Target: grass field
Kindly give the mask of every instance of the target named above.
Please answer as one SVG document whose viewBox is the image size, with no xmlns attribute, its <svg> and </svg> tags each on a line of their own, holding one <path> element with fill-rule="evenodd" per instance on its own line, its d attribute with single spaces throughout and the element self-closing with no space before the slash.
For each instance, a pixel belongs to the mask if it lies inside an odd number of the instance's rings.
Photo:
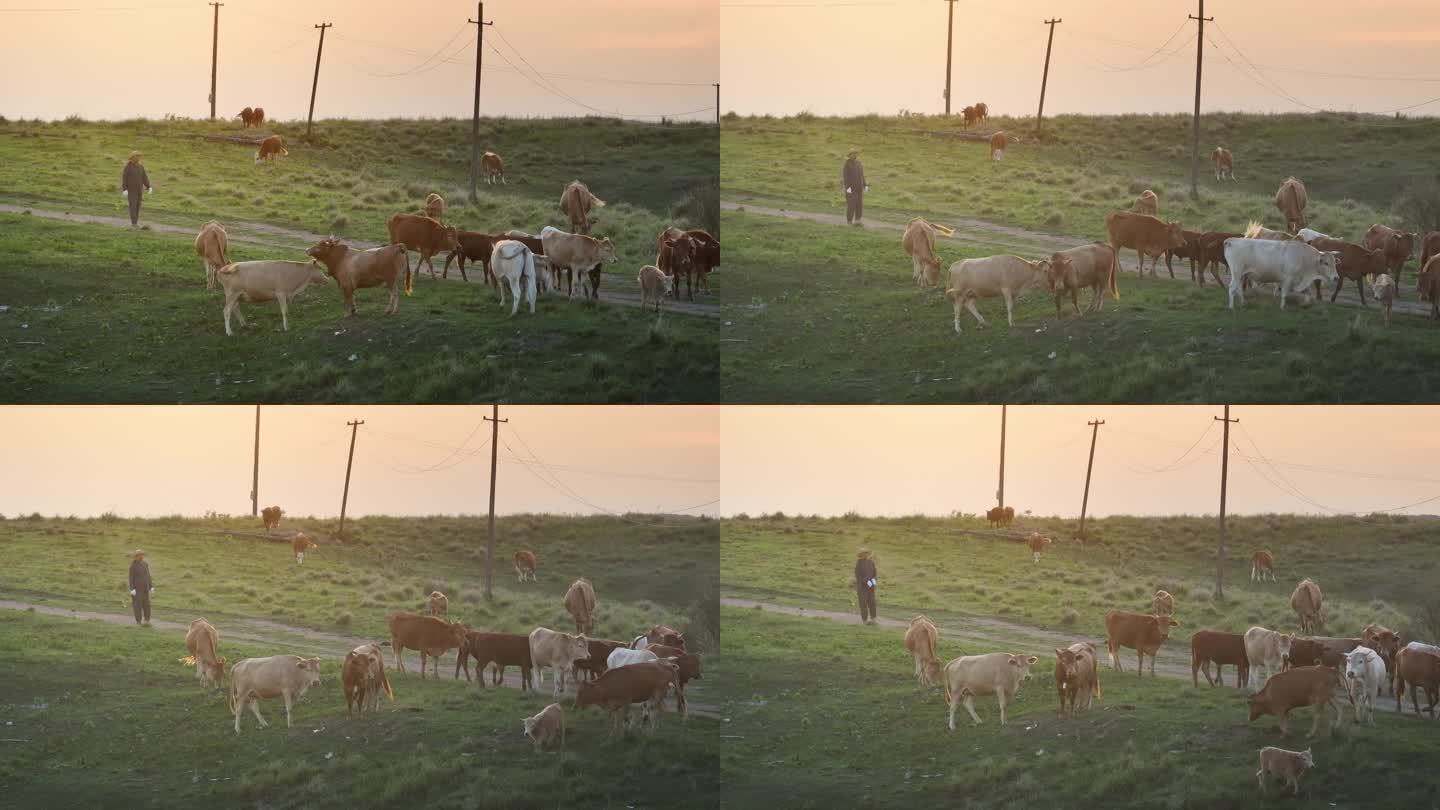
<svg viewBox="0 0 1440 810">
<path fill-rule="evenodd" d="M 1248 723 L 1244 695 L 1232 689 L 1194 689 L 1187 683 L 1101 670 L 1102 699 L 1075 719 L 1057 719 L 1052 649 L 963 649 L 963 653 L 1025 652 L 1041 658 L 1007 712 L 1009 725 L 1000 727 L 994 698 L 977 698 L 978 727 L 958 708 L 956 732 L 948 732 L 943 692 L 917 687 L 901 631 L 727 608 L 723 612 L 727 676 L 720 689 L 729 721 L 719 741 L 727 806 L 838 807 L 911 807 L 940 805 L 961 808 L 1112 808 L 1327 807 L 1428 808 L 1440 803 L 1440 786 L 1423 775 L 1440 750 L 1433 721 L 1381 713 L 1374 728 L 1354 726 L 1351 714 L 1340 731 L 1306 741 L 1312 710 L 1293 713 L 1288 737 L 1282 737 L 1274 717 Z M 1255 779 L 1259 749 L 1268 744 L 1296 750 L 1312 747 L 1318 767 L 1303 778 L 1301 798 L 1281 797 L 1273 779 L 1268 800 L 1261 797 Z M 937 654 L 945 661 L 962 654 L 958 645 L 942 640 Z"/>
</svg>

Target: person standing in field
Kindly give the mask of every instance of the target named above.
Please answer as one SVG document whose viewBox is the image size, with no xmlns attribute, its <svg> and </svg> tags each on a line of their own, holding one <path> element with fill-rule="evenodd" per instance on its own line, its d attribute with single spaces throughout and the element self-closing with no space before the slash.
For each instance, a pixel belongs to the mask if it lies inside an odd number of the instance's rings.
<svg viewBox="0 0 1440 810">
<path fill-rule="evenodd" d="M 877 582 L 877 570 L 875 562 L 869 549 L 863 547 L 858 550 L 855 568 L 855 581 L 860 608 L 862 623 L 869 624 L 877 624 L 876 597 L 875 593 Z"/>
<path fill-rule="evenodd" d="M 141 161 L 142 154 L 138 151 L 131 151 L 122 173 L 122 195 L 128 198 L 130 220 L 133 228 L 138 225 L 138 219 L 141 202 L 141 190 L 144 189 L 146 193 L 152 193 L 153 189 Z"/>
<path fill-rule="evenodd" d="M 136 623 L 146 626 L 150 625 L 150 596 L 154 589 L 151 573 L 143 551 L 137 549 L 131 555 L 132 561 L 129 568 L 129 586 L 132 599 L 132 610 Z"/>
<path fill-rule="evenodd" d="M 846 197 L 846 218 L 847 224 L 860 225 L 863 212 L 863 193 L 869 190 L 865 180 L 862 164 L 859 159 L 859 149 L 851 149 L 847 154 L 847 158 L 842 170 L 842 181 Z"/>
</svg>

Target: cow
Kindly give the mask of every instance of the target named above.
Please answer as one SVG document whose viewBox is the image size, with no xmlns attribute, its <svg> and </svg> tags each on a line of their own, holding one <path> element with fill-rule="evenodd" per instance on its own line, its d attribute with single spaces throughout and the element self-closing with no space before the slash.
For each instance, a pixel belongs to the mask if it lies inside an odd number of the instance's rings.
<svg viewBox="0 0 1440 810">
<path fill-rule="evenodd" d="M 653 299 L 656 313 L 659 313 L 662 301 L 672 290 L 672 279 L 656 266 L 652 265 L 646 265 L 641 268 L 637 277 L 641 293 L 641 305 L 642 309 Z"/>
<path fill-rule="evenodd" d="M 430 615 L 443 620 L 447 619 L 448 613 L 448 599 L 444 593 L 437 591 L 433 591 L 428 597 L 429 616 Z"/>
<path fill-rule="evenodd" d="M 563 602 L 566 610 L 574 620 L 577 634 L 587 635 L 593 631 L 593 618 L 596 602 L 592 583 L 588 578 L 582 577 L 571 583 L 564 596 Z"/>
<path fill-rule="evenodd" d="M 1263 582 L 1266 574 L 1270 575 L 1271 581 L 1275 581 L 1275 557 L 1269 550 L 1257 550 L 1252 555 L 1252 581 L 1258 580 Z"/>
<path fill-rule="evenodd" d="M 312 284 L 327 284 L 328 280 L 317 263 L 270 260 L 232 263 L 221 268 L 216 274 L 225 294 L 223 315 L 227 337 L 233 335 L 230 324 L 232 313 L 243 328 L 246 322 L 238 307 L 241 300 L 253 303 L 277 301 L 282 315 L 282 328 L 288 332 L 288 303 Z"/>
<path fill-rule="evenodd" d="M 535 752 L 540 753 L 547 742 L 558 735 L 563 750 L 565 742 L 565 727 L 563 709 L 559 703 L 551 703 L 535 715 L 522 719 L 523 735 L 533 741 Z"/>
<path fill-rule="evenodd" d="M 688 299 L 693 301 L 692 281 L 695 265 L 696 242 L 686 232 L 670 226 L 657 236 L 657 251 L 655 266 L 672 280 L 674 296 L 678 299 L 679 280 L 683 274 L 686 285 Z"/>
<path fill-rule="evenodd" d="M 456 235 L 457 247 L 448 254 L 442 270 L 441 278 L 448 278 L 448 269 L 452 261 L 458 258 L 458 265 L 463 280 L 468 282 L 468 277 L 465 271 L 466 260 L 480 264 L 484 280 L 487 285 L 494 285 L 494 277 L 489 267 L 494 244 L 506 237 L 465 230 L 457 230 Z"/>
<path fill-rule="evenodd" d="M 202 617 L 190 623 L 185 639 L 186 650 L 190 654 L 181 661 L 188 666 L 196 666 L 198 680 L 202 688 L 222 688 L 225 658 L 217 655 L 219 636 L 217 629 Z"/>
<path fill-rule="evenodd" d="M 514 552 L 512 556 L 512 563 L 518 577 L 518 581 L 523 583 L 528 579 L 532 582 L 536 581 L 536 570 L 537 562 L 536 555 L 531 551 L 522 549 Z"/>
<path fill-rule="evenodd" d="M 576 710 L 595 705 L 611 712 L 614 722 L 612 736 L 622 730 L 622 725 L 628 718 L 630 706 L 634 703 L 646 703 L 650 711 L 652 729 L 658 725 L 659 715 L 663 712 L 664 698 L 671 686 L 677 684 L 679 667 L 671 661 L 657 660 L 609 670 L 595 681 L 577 684 L 575 705 Z"/>
<path fill-rule="evenodd" d="M 991 160 L 996 161 L 1003 159 L 1008 145 L 1021 142 L 1019 136 L 1009 135 L 1002 131 L 997 131 L 989 138 L 989 156 Z"/>
<path fill-rule="evenodd" d="M 530 315 L 535 314 L 538 281 L 533 252 L 521 242 L 506 239 L 495 243 L 490 263 L 490 269 L 494 274 L 500 294 L 500 304 L 503 308 L 507 285 L 511 293 L 512 305 L 511 318 L 518 312 L 522 294 L 528 298 Z"/>
<path fill-rule="evenodd" d="M 261 107 L 257 106 L 253 108 L 253 114 L 252 118 L 253 124 L 257 128 L 264 123 L 266 115 L 265 110 Z"/>
<path fill-rule="evenodd" d="M 963 125 L 966 129 L 971 124 L 978 121 L 978 114 L 974 106 L 972 104 L 971 106 L 967 106 L 962 109 Z"/>
<path fill-rule="evenodd" d="M 1345 677 L 1344 681 L 1349 698 L 1354 707 L 1356 724 L 1360 724 L 1367 713 L 1371 725 L 1374 725 L 1374 699 L 1378 694 L 1382 684 L 1386 679 L 1386 666 L 1384 661 L 1376 651 L 1367 647 L 1359 647 L 1345 654 Z"/>
<path fill-rule="evenodd" d="M 1174 600 L 1172 595 L 1163 590 L 1157 590 L 1152 600 L 1152 612 L 1158 616 L 1173 616 L 1174 612 Z"/>
<path fill-rule="evenodd" d="M 1266 776 L 1272 773 L 1285 779 L 1287 784 L 1292 788 L 1294 795 L 1298 796 L 1300 779 L 1306 771 L 1314 767 L 1314 761 L 1311 749 L 1299 752 L 1271 746 L 1261 748 L 1259 757 L 1260 767 L 1256 775 L 1262 794 L 1267 793 Z"/>
<path fill-rule="evenodd" d="M 317 544 L 313 542 L 312 538 L 302 532 L 297 532 L 295 536 L 292 540 L 292 551 L 295 557 L 297 564 L 303 564 L 305 552 L 311 549 L 318 548 Z"/>
<path fill-rule="evenodd" d="M 991 528 L 997 528 L 1004 522 L 1003 508 L 998 506 L 989 509 L 986 513 L 987 520 Z"/>
<path fill-rule="evenodd" d="M 1066 292 L 1070 295 L 1075 313 L 1079 315 L 1077 293 L 1080 288 L 1089 288 L 1092 293 L 1086 312 L 1103 310 L 1104 291 L 1111 282 L 1111 274 L 1115 264 L 1114 252 L 1110 245 L 1102 242 L 1095 242 L 1054 253 L 1050 258 L 1046 273 L 1046 285 L 1055 293 L 1056 318 L 1061 318 L 1061 304 Z"/>
<path fill-rule="evenodd" d="M 593 297 L 597 298 L 602 263 L 616 263 L 618 259 L 613 243 L 608 238 L 596 239 L 587 235 L 565 232 L 551 226 L 545 226 L 540 235 L 544 253 L 555 276 L 554 286 L 558 293 L 560 270 L 566 271 L 567 297 L 573 297 L 573 282 L 575 274 L 588 272 L 588 287 L 582 275 L 582 291 L 588 298 L 593 290 Z"/>
<path fill-rule="evenodd" d="M 962 307 L 969 310 L 982 328 L 986 323 L 974 304 L 979 298 L 1003 296 L 1006 304 L 1008 325 L 1013 326 L 1013 313 L 1014 299 L 1029 287 L 1044 279 L 1049 265 L 1048 260 L 1032 262 L 1013 255 L 1001 255 L 958 261 L 950 267 L 946 294 L 953 302 L 953 323 L 955 334 L 961 334 L 960 315 Z"/>
<path fill-rule="evenodd" d="M 497 178 L 503 184 L 508 184 L 505 178 L 505 168 L 503 160 L 497 153 L 487 151 L 482 154 L 481 160 L 482 166 L 485 172 L 488 185 L 493 185 Z"/>
<path fill-rule="evenodd" d="M 426 197 L 424 208 L 424 215 L 443 223 L 443 218 L 445 207 L 445 202 L 442 196 L 437 193 L 432 192 Z"/>
<path fill-rule="evenodd" d="M 1312 634 L 1324 628 L 1323 595 L 1319 586 L 1313 580 L 1306 578 L 1297 584 L 1290 601 L 1291 606 L 1298 616 L 1302 632 L 1308 634 Z"/>
<path fill-rule="evenodd" d="M 1015 512 L 1014 507 L 1007 506 L 1002 509 L 1001 524 L 1005 527 L 1010 527 L 1013 523 Z"/>
<path fill-rule="evenodd" d="M 607 203 L 592 194 L 586 185 L 578 180 L 574 180 L 565 187 L 560 198 L 559 208 L 568 217 L 574 232 L 583 235 L 588 235 L 593 224 L 590 215 L 592 208 L 602 207 Z"/>
<path fill-rule="evenodd" d="M 1428 702 L 1426 710 L 1434 720 L 1436 716 L 1435 707 L 1440 701 L 1440 655 L 1412 646 L 1408 646 L 1397 654 L 1393 687 L 1396 699 L 1396 713 L 1404 713 L 1401 699 L 1407 686 L 1411 689 L 1412 706 L 1416 715 L 1420 714 L 1418 699 L 1418 690 L 1423 688 Z"/>
<path fill-rule="evenodd" d="M 1422 268 L 1417 277 L 1416 292 L 1422 300 L 1428 300 L 1431 305 L 1430 319 L 1440 319 L 1440 253 L 1430 259 Z"/>
<path fill-rule="evenodd" d="M 938 682 L 942 664 L 935 654 L 938 641 L 938 629 L 930 619 L 922 614 L 913 617 L 904 637 L 905 646 L 913 658 L 915 675 L 921 686 L 932 686 Z"/>
<path fill-rule="evenodd" d="M 1244 306 L 1243 281 L 1248 279 L 1257 283 L 1275 282 L 1279 283 L 1280 309 L 1284 309 L 1288 293 L 1304 291 L 1307 301 L 1311 295 L 1311 287 L 1319 282 L 1335 283 L 1338 278 L 1335 253 L 1319 251 L 1301 241 L 1274 241 L 1249 238 L 1232 238 L 1225 241 L 1226 260 L 1231 271 L 1229 289 L 1229 308 L 1233 309 L 1236 297 Z"/>
<path fill-rule="evenodd" d="M 538 276 L 537 281 L 542 292 L 552 289 L 558 290 L 559 280 L 559 269 L 551 266 L 546 258 L 543 243 L 539 236 L 513 229 L 503 233 L 503 238 L 520 242 L 530 249 L 534 257 Z M 553 274 L 553 282 L 545 280 Z"/>
<path fill-rule="evenodd" d="M 352 716 L 357 708 L 362 718 L 367 707 L 374 708 L 378 703 L 381 688 L 394 701 L 394 696 L 384 671 L 383 656 L 378 646 L 373 644 L 365 644 L 351 650 L 343 661 L 341 673 L 342 687 L 347 703 L 347 716 Z"/>
<path fill-rule="evenodd" d="M 202 259 L 206 272 L 207 290 L 214 290 L 216 281 L 216 271 L 230 263 L 225 255 L 228 245 L 226 232 L 220 224 L 212 220 L 204 225 L 200 230 L 195 241 L 196 252 Z"/>
<path fill-rule="evenodd" d="M 988 105 L 983 102 L 977 102 L 974 106 L 974 110 L 978 121 L 982 123 L 988 120 Z"/>
<path fill-rule="evenodd" d="M 241 716 L 247 702 L 262 729 L 268 726 L 259 709 L 259 700 L 278 696 L 283 699 L 286 712 L 287 728 L 291 727 L 291 710 L 294 703 L 303 696 L 307 689 L 320 684 L 320 659 L 286 655 L 244 659 L 233 665 L 228 696 L 229 706 L 234 715 L 235 734 L 239 735 Z"/>
<path fill-rule="evenodd" d="M 1203 277 L 1197 276 L 1197 262 L 1201 256 L 1200 241 L 1203 232 L 1182 229 L 1183 244 L 1179 247 L 1167 250 L 1164 255 L 1167 265 L 1167 271 L 1172 279 L 1176 277 L 1173 268 L 1173 258 L 1184 258 L 1189 260 L 1191 279 L 1203 286 Z M 1216 275 L 1217 285 L 1219 282 L 1218 275 Z"/>
<path fill-rule="evenodd" d="M 1039 563 L 1043 550 L 1054 541 L 1051 538 L 1032 531 L 1028 539 L 1027 544 L 1031 553 L 1032 563 Z"/>
<path fill-rule="evenodd" d="M 492 683 L 496 685 L 503 683 L 504 671 L 509 666 L 519 666 L 521 673 L 521 691 L 533 688 L 532 679 L 533 664 L 528 636 L 509 633 L 472 631 L 466 630 L 465 641 L 460 647 L 457 656 L 455 677 L 457 681 L 463 668 L 466 680 L 470 680 L 470 658 L 476 661 L 476 679 L 480 688 L 484 688 L 485 667 L 492 666 Z"/>
<path fill-rule="evenodd" d="M 611 650 L 606 660 L 606 669 L 613 669 L 624 666 L 656 660 L 658 656 L 649 649 L 637 650 L 622 647 Z"/>
<path fill-rule="evenodd" d="M 677 709 L 684 719 L 688 720 L 688 705 L 684 690 L 689 681 L 701 679 L 701 657 L 697 654 L 687 652 L 681 648 L 657 644 L 648 648 L 662 661 L 669 661 L 677 664 L 677 679 L 676 683 L 677 699 Z"/>
<path fill-rule="evenodd" d="M 273 166 L 276 156 L 288 156 L 288 151 L 284 145 L 283 138 L 278 135 L 270 135 L 260 142 L 254 160 L 256 165 L 268 159 Z"/>
<path fill-rule="evenodd" d="M 1374 224 L 1363 234 L 1362 243 L 1367 250 L 1383 250 L 1387 269 L 1398 287 L 1401 282 L 1403 267 L 1413 253 L 1416 234 L 1396 229 L 1380 224 Z"/>
<path fill-rule="evenodd" d="M 942 266 L 941 260 L 935 251 L 936 230 L 944 230 L 946 237 L 954 235 L 952 230 L 935 226 L 923 218 L 916 217 L 909 222 L 902 237 L 902 246 L 906 255 L 912 259 L 912 279 L 921 289 L 938 287 Z"/>
<path fill-rule="evenodd" d="M 1144 275 L 1144 261 L 1147 256 L 1152 257 L 1151 277 L 1155 276 L 1159 259 L 1166 251 L 1183 247 L 1185 243 L 1183 225 L 1178 221 L 1165 222 L 1153 216 L 1123 211 L 1113 211 L 1106 215 L 1105 224 L 1110 244 L 1115 254 L 1111 283 L 1112 296 L 1119 299 L 1116 281 L 1119 270 L 1119 255 L 1121 248 L 1131 248 L 1137 251 L 1140 274 Z"/>
<path fill-rule="evenodd" d="M 398 213 L 391 216 L 386 223 L 390 243 L 403 245 L 406 249 L 418 251 L 420 256 L 413 271 L 418 274 L 420 263 L 424 262 L 429 268 L 432 278 L 436 277 L 433 268 L 432 256 L 444 250 L 455 250 L 458 246 L 455 227 L 443 225 L 433 218 L 403 213 Z M 406 255 L 405 289 L 407 296 L 413 292 L 412 273 Z"/>
<path fill-rule="evenodd" d="M 1224 286 L 1215 265 L 1224 265 L 1228 269 L 1224 252 L 1224 242 L 1230 238 L 1242 237 L 1244 233 L 1209 231 L 1201 233 L 1197 240 L 1197 254 L 1195 258 L 1198 267 L 1197 274 L 1200 285 L 1204 287 L 1204 275 L 1207 268 L 1218 285 Z"/>
<path fill-rule="evenodd" d="M 1083 709 L 1087 710 L 1091 707 L 1093 699 L 1101 698 L 1101 689 L 1099 680 L 1097 655 L 1093 644 L 1087 641 L 1075 643 L 1064 649 L 1055 648 L 1056 662 L 1055 675 L 1059 704 L 1058 716 L 1062 718 L 1066 715 L 1066 705 L 1068 700 L 1070 717 L 1075 715 L 1077 698 L 1083 698 Z"/>
<path fill-rule="evenodd" d="M 1287 178 L 1278 188 L 1274 201 L 1275 206 L 1285 218 L 1286 230 L 1290 233 L 1296 233 L 1299 229 L 1307 227 L 1305 216 L 1305 209 L 1307 205 L 1307 197 L 1305 187 L 1302 182 L 1292 176 Z"/>
<path fill-rule="evenodd" d="M 1384 322 L 1388 325 L 1390 320 L 1390 315 L 1396 295 L 1396 285 L 1388 274 L 1381 274 L 1375 279 L 1372 291 L 1374 297 L 1380 305 Z M 1363 282 L 1357 281 L 1357 285 L 1363 290 Z"/>
<path fill-rule="evenodd" d="M 588 640 L 584 634 L 573 635 L 544 628 L 535 628 L 528 636 L 532 665 L 536 672 L 538 681 L 543 684 L 544 670 L 547 666 L 553 670 L 554 696 L 558 698 L 564 690 L 565 674 L 574 670 L 577 662 L 587 660 L 590 656 Z"/>
<path fill-rule="evenodd" d="M 261 510 L 262 520 L 266 532 L 270 532 L 279 526 L 280 520 L 283 515 L 283 510 L 277 506 L 270 506 Z"/>
<path fill-rule="evenodd" d="M 1421 240 L 1421 253 L 1419 265 L 1422 268 L 1426 266 L 1431 258 L 1436 255 L 1440 255 L 1440 231 L 1429 231 L 1424 234 Z"/>
<path fill-rule="evenodd" d="M 619 649 L 631 650 L 631 643 L 622 641 L 590 638 L 588 642 L 590 656 L 586 661 L 577 662 L 572 673 L 577 684 L 581 678 L 580 672 L 585 672 L 585 680 L 593 680 L 603 674 L 609 667 L 609 658 L 612 651 Z"/>
<path fill-rule="evenodd" d="M 247 106 L 236 116 L 242 119 L 242 128 L 249 128 L 254 123 L 254 116 L 252 108 Z"/>
<path fill-rule="evenodd" d="M 1295 233 L 1267 228 L 1260 223 L 1252 220 L 1247 225 L 1246 231 L 1241 235 L 1246 238 L 1274 241 L 1294 241 L 1298 239 L 1305 242 Z"/>
<path fill-rule="evenodd" d="M 1426 652 L 1440 656 L 1440 647 L 1417 641 L 1411 641 L 1403 649 L 1414 649 Z"/>
<path fill-rule="evenodd" d="M 1233 155 L 1230 150 L 1220 146 L 1216 146 L 1212 152 L 1211 156 L 1215 169 L 1217 181 L 1224 179 L 1224 175 L 1228 173 L 1232 181 L 1236 180 L 1233 170 Z"/>
<path fill-rule="evenodd" d="M 1378 653 L 1385 664 L 1388 675 L 1393 677 L 1395 657 L 1403 646 L 1403 641 L 1399 634 L 1382 625 L 1372 623 L 1366 625 L 1362 630 L 1361 638 L 1364 645 Z M 1391 682 L 1388 676 L 1386 682 L 1388 687 Z"/>
<path fill-rule="evenodd" d="M 1156 194 L 1151 190 L 1145 189 L 1137 198 L 1131 210 L 1135 213 L 1158 217 L 1158 199 Z"/>
<path fill-rule="evenodd" d="M 686 642 L 681 633 L 673 628 L 663 625 L 653 625 L 642 635 L 635 638 L 629 646 L 633 649 L 645 649 L 652 645 L 663 644 L 682 649 L 686 649 Z"/>
<path fill-rule="evenodd" d="M 1330 301 L 1334 302 L 1346 279 L 1352 280 L 1357 288 L 1362 305 L 1365 305 L 1364 285 L 1363 281 L 1367 275 L 1377 277 L 1387 272 L 1385 253 L 1379 249 L 1371 249 L 1352 243 L 1323 236 L 1312 237 L 1307 244 L 1319 251 L 1336 253 L 1337 259 L 1337 281 Z"/>
<path fill-rule="evenodd" d="M 1199 630 L 1191 636 L 1191 656 L 1192 684 L 1198 688 L 1198 672 L 1203 672 L 1212 688 L 1223 684 L 1223 666 L 1228 664 L 1236 667 L 1236 689 L 1248 683 L 1250 666 L 1246 651 L 1245 637 L 1241 634 L 1207 630 Z M 1209 669 L 1211 661 L 1216 664 L 1216 675 L 1212 679 Z"/>
<path fill-rule="evenodd" d="M 402 274 L 408 275 L 408 256 L 403 245 L 396 244 L 365 250 L 352 248 L 332 236 L 318 242 L 306 250 L 307 254 L 324 265 L 326 273 L 334 279 L 342 294 L 346 318 L 354 317 L 356 313 L 354 298 L 356 290 L 375 287 L 388 288 L 388 300 L 383 314 L 395 314 L 398 310 Z"/>
<path fill-rule="evenodd" d="M 720 244 L 718 239 L 703 229 L 692 229 L 685 232 L 695 244 L 695 250 L 693 260 L 698 286 L 704 293 L 709 294 L 708 277 L 720 264 Z"/>
<path fill-rule="evenodd" d="M 973 656 L 962 656 L 947 663 L 943 673 L 946 701 L 949 708 L 949 731 L 955 731 L 955 709 L 962 704 L 977 726 L 982 722 L 974 709 L 974 697 L 995 695 L 1000 708 L 1000 725 L 1007 725 L 1006 706 L 1014 698 L 1021 684 L 1031 679 L 1030 667 L 1038 661 L 1038 657 L 1003 653 L 991 653 Z"/>
<path fill-rule="evenodd" d="M 406 671 L 403 664 L 403 653 L 406 647 L 420 651 L 422 681 L 425 676 L 427 656 L 435 659 L 433 670 L 437 679 L 439 658 L 451 649 L 459 649 L 466 641 L 466 628 L 459 622 L 450 622 L 431 616 L 396 612 L 389 615 L 387 619 L 395 662 L 395 668 L 402 672 Z"/>
<path fill-rule="evenodd" d="M 1135 648 L 1137 652 L 1139 676 L 1143 676 L 1143 659 L 1147 654 L 1152 658 L 1151 673 L 1154 678 L 1155 658 L 1159 649 L 1168 638 L 1171 628 L 1179 625 L 1171 616 L 1160 616 L 1120 610 L 1110 610 L 1104 615 L 1107 635 L 1107 650 L 1113 668 L 1118 672 L 1123 671 L 1118 652 L 1123 647 Z"/>
<path fill-rule="evenodd" d="M 1308 666 L 1293 668 L 1270 677 L 1259 691 L 1248 697 L 1249 722 L 1266 715 L 1278 715 L 1282 735 L 1288 734 L 1287 714 L 1294 709 L 1312 705 L 1316 707 L 1315 719 L 1308 737 L 1315 735 L 1327 705 L 1335 709 L 1335 719 L 1331 726 L 1332 731 L 1342 723 L 1342 710 L 1335 698 L 1333 690 L 1337 677 L 1336 669 L 1323 666 Z"/>
<path fill-rule="evenodd" d="M 1265 678 L 1259 678 L 1256 683 L 1263 685 L 1269 677 L 1289 668 L 1293 639 L 1292 635 L 1253 625 L 1244 634 L 1244 647 L 1250 669 L 1265 671 Z M 1258 691 L 1259 686 L 1252 688 L 1252 692 Z"/>
<path fill-rule="evenodd" d="M 1363 642 L 1358 638 L 1348 638 L 1316 637 L 1295 637 L 1291 642 L 1289 666 L 1301 666 L 1322 665 L 1342 670 L 1344 665 L 1344 655 L 1360 646 Z"/>
</svg>

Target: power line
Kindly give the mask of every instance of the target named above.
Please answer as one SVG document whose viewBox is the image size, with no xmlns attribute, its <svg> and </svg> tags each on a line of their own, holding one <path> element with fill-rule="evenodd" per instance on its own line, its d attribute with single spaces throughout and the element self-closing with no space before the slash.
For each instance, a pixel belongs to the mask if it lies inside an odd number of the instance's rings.
<svg viewBox="0 0 1440 810">
<path fill-rule="evenodd" d="M 492 43 L 487 41 L 485 45 L 506 62 L 516 72 L 541 89 L 598 115 L 633 120 L 671 118 L 702 113 L 716 108 L 712 105 L 687 110 L 671 112 L 646 114 L 628 114 L 608 111 L 583 102 L 552 84 L 538 80 L 520 68 Z M 536 76 L 540 75 L 536 70 Z"/>
<path fill-rule="evenodd" d="M 410 75 L 420 72 L 428 64 L 435 59 L 458 38 L 460 34 L 466 30 L 467 23 L 460 26 L 446 42 L 414 67 L 403 71 L 392 73 L 370 73 L 369 75 L 382 78 L 392 78 Z M 453 58 L 454 54 L 450 54 L 444 58 Z"/>
</svg>

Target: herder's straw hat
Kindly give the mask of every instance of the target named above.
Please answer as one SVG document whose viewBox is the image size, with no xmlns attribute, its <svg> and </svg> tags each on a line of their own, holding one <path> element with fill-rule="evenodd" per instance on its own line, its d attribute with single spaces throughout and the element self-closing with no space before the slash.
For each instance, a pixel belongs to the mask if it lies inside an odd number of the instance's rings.
<svg viewBox="0 0 1440 810">
<path fill-rule="evenodd" d="M 129 162 L 135 163 L 139 163 L 143 153 L 137 150 L 131 152 L 129 156 Z"/>
<path fill-rule="evenodd" d="M 847 158 L 857 158 L 860 153 L 858 149 L 852 149 L 847 152 Z"/>
<path fill-rule="evenodd" d="M 866 559 L 870 557 L 872 552 L 866 547 L 862 547 L 857 551 L 857 555 L 859 559 Z"/>
<path fill-rule="evenodd" d="M 134 559 L 138 559 L 142 558 L 146 556 L 144 550 L 136 549 L 129 554 L 130 558 Z"/>
</svg>

